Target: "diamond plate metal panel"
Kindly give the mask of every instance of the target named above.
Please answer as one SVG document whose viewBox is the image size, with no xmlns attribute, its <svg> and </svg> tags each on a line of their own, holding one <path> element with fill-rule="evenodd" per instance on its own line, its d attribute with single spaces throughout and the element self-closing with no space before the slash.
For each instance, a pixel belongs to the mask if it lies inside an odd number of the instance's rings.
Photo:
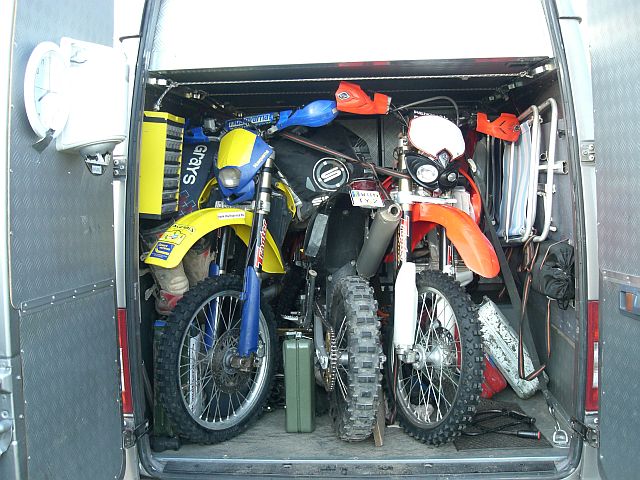
<svg viewBox="0 0 640 480">
<path fill-rule="evenodd" d="M 29 479 L 63 479 L 118 478 L 122 465 L 122 422 L 119 404 L 119 383 L 114 292 L 110 285 L 85 296 L 71 297 L 76 289 L 114 278 L 112 176 L 108 173 L 101 177 L 90 176 L 80 155 L 58 153 L 53 143 L 40 153 L 32 145 L 37 140 L 26 117 L 23 94 L 24 71 L 33 48 L 42 41 L 58 42 L 62 36 L 108 45 L 113 43 L 113 2 L 106 0 L 63 0 L 56 2 L 41 0 L 17 0 L 14 44 L 12 53 L 9 158 L 9 238 L 11 293 L 14 306 L 47 297 L 56 303 L 25 312 L 11 322 L 12 335 L 19 338 L 23 381 L 21 393 L 24 397 L 24 428 L 16 432 L 19 460 L 26 463 Z M 65 302 L 59 302 L 60 292 L 70 298 Z"/>
<path fill-rule="evenodd" d="M 49 2 L 45 0 L 18 1 L 12 71 L 10 161 L 10 237 L 12 297 L 14 306 L 25 300 L 59 292 L 114 276 L 113 243 L 113 217 L 111 176 L 94 177 L 87 170 L 81 156 L 58 153 L 52 143 L 41 154 L 31 146 L 37 139 L 30 127 L 25 112 L 23 94 L 24 70 L 32 50 L 39 42 L 47 40 L 57 42 L 63 36 L 110 45 L 112 40 L 113 3 L 106 1 L 73 1 Z"/>
<path fill-rule="evenodd" d="M 640 22 L 640 4 L 635 0 L 589 0 L 588 7 L 594 100 L 594 109 L 599 259 L 601 271 L 610 271 L 636 276 L 640 275 L 640 236 L 638 230 L 640 199 L 638 192 L 638 161 L 640 157 L 640 144 L 637 140 L 637 124 L 640 117 L 640 65 L 637 60 L 638 26 Z M 640 321 L 621 315 L 618 310 L 619 286 L 604 279 L 600 287 L 600 347 L 601 351 L 600 384 L 600 457 L 599 462 L 601 473 L 608 479 L 635 478 L 640 467 L 636 450 L 637 438 L 636 426 L 640 423 L 640 414 L 635 407 L 639 393 L 638 382 L 640 374 L 637 358 L 640 335 Z"/>
<path fill-rule="evenodd" d="M 118 353 L 113 304 L 113 289 L 107 288 L 86 297 L 59 304 L 22 316 L 20 320 L 20 333 L 23 362 L 24 390 L 29 479 L 114 479 L 119 475 L 123 459 L 122 446 L 122 427 L 119 405 L 119 384 Z"/>
<path fill-rule="evenodd" d="M 638 343 L 640 336 L 640 320 L 624 316 L 619 311 L 618 297 L 621 285 L 603 280 L 601 286 L 600 317 L 600 353 L 601 357 L 600 378 L 601 399 L 600 404 L 600 461 L 607 479 L 616 479 L 637 478 L 638 466 L 637 443 L 637 427 L 640 423 L 640 410 L 636 408 L 640 390 L 638 379 L 640 375 L 640 366 L 637 361 Z"/>
<path fill-rule="evenodd" d="M 589 5 L 595 120 L 595 135 L 598 199 L 598 235 L 601 269 L 640 275 L 640 236 L 638 230 L 640 199 L 638 192 L 638 161 L 640 157 L 640 144 L 637 140 L 637 124 L 640 113 L 640 64 L 637 59 L 637 48 L 629 48 L 638 42 L 638 25 L 640 21 L 640 4 L 635 0 L 591 0 Z"/>
</svg>

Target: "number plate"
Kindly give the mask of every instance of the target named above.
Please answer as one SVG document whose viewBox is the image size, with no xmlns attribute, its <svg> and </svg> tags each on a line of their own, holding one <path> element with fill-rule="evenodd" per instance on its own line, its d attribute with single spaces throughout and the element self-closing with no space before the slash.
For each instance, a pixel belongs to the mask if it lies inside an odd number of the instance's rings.
<svg viewBox="0 0 640 480">
<path fill-rule="evenodd" d="M 352 205 L 355 206 L 369 208 L 374 208 L 383 207 L 384 203 L 379 192 L 378 191 L 358 190 L 351 190 L 350 193 Z"/>
</svg>

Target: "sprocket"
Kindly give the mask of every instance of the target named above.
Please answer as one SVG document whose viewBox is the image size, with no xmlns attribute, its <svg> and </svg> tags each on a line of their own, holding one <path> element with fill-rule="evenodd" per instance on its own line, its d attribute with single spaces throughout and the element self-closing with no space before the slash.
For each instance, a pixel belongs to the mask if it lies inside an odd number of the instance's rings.
<svg viewBox="0 0 640 480">
<path fill-rule="evenodd" d="M 333 328 L 327 328 L 325 335 L 325 346 L 329 358 L 327 367 L 323 372 L 323 378 L 325 390 L 328 392 L 332 392 L 334 390 L 336 381 L 338 360 L 338 349 L 335 334 Z"/>
</svg>

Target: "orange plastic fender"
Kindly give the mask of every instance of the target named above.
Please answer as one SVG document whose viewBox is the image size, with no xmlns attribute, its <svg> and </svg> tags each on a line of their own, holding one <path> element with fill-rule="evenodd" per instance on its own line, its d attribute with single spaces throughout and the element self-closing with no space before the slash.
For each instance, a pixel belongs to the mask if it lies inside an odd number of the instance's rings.
<svg viewBox="0 0 640 480">
<path fill-rule="evenodd" d="M 468 268 L 474 272 L 486 278 L 492 278 L 498 275 L 500 271 L 499 263 L 494 248 L 475 222 L 468 214 L 454 207 L 447 205 L 419 203 L 412 207 L 412 222 L 429 222 L 443 226 L 446 230 L 448 236 Z"/>
</svg>

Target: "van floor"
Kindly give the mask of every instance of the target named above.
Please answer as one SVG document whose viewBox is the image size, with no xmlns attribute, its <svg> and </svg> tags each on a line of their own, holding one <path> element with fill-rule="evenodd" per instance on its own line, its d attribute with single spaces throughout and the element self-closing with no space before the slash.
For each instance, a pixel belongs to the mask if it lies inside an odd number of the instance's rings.
<svg viewBox="0 0 640 480">
<path fill-rule="evenodd" d="M 376 448 L 372 437 L 363 442 L 351 443 L 339 441 L 333 431 L 329 414 L 316 417 L 316 430 L 312 433 L 286 433 L 285 428 L 285 409 L 277 409 L 263 415 L 249 430 L 231 440 L 215 445 L 184 444 L 178 452 L 166 451 L 154 455 L 155 459 L 161 462 L 183 459 L 223 459 L 228 461 L 236 459 L 280 461 L 295 460 L 312 460 L 316 462 L 324 458 L 331 461 L 340 460 L 413 459 L 460 455 L 454 444 L 450 443 L 440 447 L 426 445 L 409 436 L 397 425 L 387 426 L 384 433 L 384 445 Z M 540 392 L 526 400 L 519 399 L 511 389 L 507 389 L 493 397 L 495 401 L 517 404 L 526 414 L 536 418 L 536 426 L 550 443 L 542 442 L 538 448 L 535 442 L 529 443 L 534 447 L 526 449 L 531 454 L 542 454 L 539 448 L 544 448 L 548 453 L 559 454 L 558 448 L 549 448 L 555 424 L 548 411 L 545 400 Z M 516 441 L 521 439 L 514 438 L 513 445 L 509 446 L 509 440 L 504 441 L 500 450 L 489 448 L 483 448 L 466 451 L 474 456 L 493 457 L 504 454 L 505 450 L 517 450 L 524 456 L 528 455 Z"/>
</svg>

